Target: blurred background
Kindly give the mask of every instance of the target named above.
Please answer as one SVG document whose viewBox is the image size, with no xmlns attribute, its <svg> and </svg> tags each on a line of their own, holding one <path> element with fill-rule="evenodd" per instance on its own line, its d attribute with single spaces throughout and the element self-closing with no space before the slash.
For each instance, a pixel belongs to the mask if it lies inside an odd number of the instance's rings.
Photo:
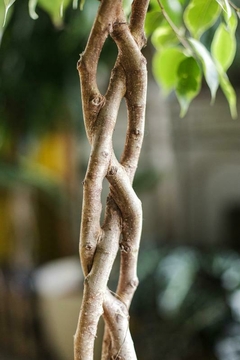
<svg viewBox="0 0 240 360">
<path fill-rule="evenodd" d="M 78 244 L 81 208 L 82 182 L 87 164 L 89 151 L 82 118 L 79 83 L 76 62 L 85 45 L 98 3 L 88 0 L 82 12 L 67 9 L 63 25 L 54 26 L 46 13 L 38 8 L 39 18 L 35 21 L 28 16 L 28 0 L 16 1 L 0 43 L 0 360 L 72 360 L 72 344 L 81 300 L 82 276 L 78 258 Z M 139 263 L 140 284 L 133 302 L 131 312 L 131 326 L 139 360 L 240 360 L 240 121 L 231 119 L 226 100 L 219 91 L 215 105 L 210 106 L 210 95 L 205 86 L 184 119 L 179 119 L 179 107 L 174 96 L 164 100 L 151 74 L 151 59 L 153 51 L 150 43 L 144 51 L 149 63 L 149 83 L 145 139 L 139 167 L 134 186 L 143 203 L 144 223 Z M 99 66 L 99 87 L 104 90 L 116 57 L 116 47 L 110 39 L 103 49 Z M 114 135 L 114 147 L 117 154 L 121 154 L 126 126 L 126 113 L 123 105 Z M 229 75 L 238 93 L 240 78 L 240 56 L 239 49 Z"/>
</svg>

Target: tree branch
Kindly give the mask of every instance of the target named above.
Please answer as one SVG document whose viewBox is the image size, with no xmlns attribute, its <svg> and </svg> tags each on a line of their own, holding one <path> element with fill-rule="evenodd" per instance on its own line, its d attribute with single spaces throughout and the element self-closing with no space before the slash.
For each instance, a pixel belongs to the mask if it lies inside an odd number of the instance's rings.
<svg viewBox="0 0 240 360">
<path fill-rule="evenodd" d="M 99 318 L 103 312 L 106 325 L 105 340 L 102 359 L 136 360 L 136 356 L 128 325 L 128 309 L 138 282 L 136 268 L 142 221 L 142 215 L 141 204 L 132 188 L 132 182 L 137 165 L 143 138 L 146 95 L 146 62 L 139 50 L 145 42 L 143 34 L 143 25 L 148 2 L 135 0 L 132 7 L 131 30 L 135 34 L 131 34 L 124 15 L 121 1 L 102 0 L 85 50 L 78 63 L 78 69 L 80 76 L 84 118 L 87 135 L 91 146 L 91 152 L 88 166 L 84 182 L 82 217 L 80 236 L 80 251 L 82 266 L 85 277 L 83 299 L 77 328 L 74 340 L 74 360 L 92 360 L 94 344 Z M 104 97 L 98 90 L 96 79 L 97 66 L 102 47 L 109 33 L 117 44 L 119 52 L 115 67 L 112 72 L 107 92 Z M 112 136 L 115 125 L 120 102 L 125 95 L 128 111 L 128 128 L 123 156 L 120 165 L 115 156 L 112 147 Z M 122 240 L 120 245 L 121 253 L 121 267 L 116 298 L 106 289 L 111 269 L 119 247 L 119 239 L 122 232 Z M 104 223 L 100 227 L 102 183 L 105 176 L 111 185 L 106 207 Z"/>
</svg>

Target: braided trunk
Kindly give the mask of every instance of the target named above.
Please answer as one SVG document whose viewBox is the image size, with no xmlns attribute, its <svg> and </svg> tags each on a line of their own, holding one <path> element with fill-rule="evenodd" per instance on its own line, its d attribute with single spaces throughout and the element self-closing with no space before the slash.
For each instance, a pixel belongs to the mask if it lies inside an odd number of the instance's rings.
<svg viewBox="0 0 240 360">
<path fill-rule="evenodd" d="M 79 250 L 85 279 L 84 286 L 83 299 L 74 341 L 74 360 L 93 360 L 94 346 L 99 318 L 103 316 L 105 324 L 105 330 L 102 349 L 102 360 L 118 359 L 125 360 L 132 360 L 137 359 L 129 328 L 129 308 L 138 283 L 137 272 L 137 262 L 142 224 L 142 210 L 141 203 L 131 186 L 138 163 L 144 132 L 147 79 L 146 61 L 141 52 L 146 41 L 143 28 L 149 0 L 133 0 L 129 24 L 124 14 L 122 0 L 102 0 L 85 49 L 81 55 L 77 66 L 80 78 L 85 127 L 91 149 L 87 171 L 83 184 L 83 200 Z M 114 40 L 118 48 L 118 54 L 115 65 L 112 71 L 107 91 L 104 95 L 100 93 L 97 84 L 97 68 L 100 55 L 104 43 L 109 35 Z M 116 158 L 113 150 L 112 137 L 116 122 L 121 99 L 125 98 L 127 108 L 128 124 L 124 149 L 120 162 Z M 120 272 L 117 289 L 115 293 L 108 289 L 108 280 L 118 249 L 121 254 Z M 102 226 L 100 220 L 102 208 L 101 199 L 102 186 L 104 178 L 108 180 L 110 189 L 105 210 L 105 217 Z"/>
</svg>

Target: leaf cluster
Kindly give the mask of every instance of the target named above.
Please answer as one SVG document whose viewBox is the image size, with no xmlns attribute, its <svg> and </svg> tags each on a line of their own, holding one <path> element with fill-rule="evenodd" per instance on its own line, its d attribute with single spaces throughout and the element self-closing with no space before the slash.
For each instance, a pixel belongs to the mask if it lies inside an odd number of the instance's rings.
<svg viewBox="0 0 240 360">
<path fill-rule="evenodd" d="M 80 1 L 80 6 L 78 0 L 50 0 L 52 1 L 46 0 L 29 0 L 28 2 L 29 14 L 31 18 L 35 20 L 38 18 L 38 14 L 35 8 L 38 6 L 49 14 L 53 22 L 57 26 L 61 26 L 63 22 L 63 16 L 64 12 L 71 2 L 74 9 L 75 8 L 82 7 L 83 3 L 83 0 Z M 1 0 L 0 5 L 0 22 L 3 29 L 9 17 L 8 15 L 9 11 L 16 0 Z"/>
<path fill-rule="evenodd" d="M 175 90 L 181 109 L 181 116 L 185 115 L 191 102 L 199 93 L 204 79 L 210 90 L 213 104 L 219 86 L 225 95 L 229 105 L 232 118 L 237 118 L 236 101 L 236 95 L 227 75 L 227 71 L 233 62 L 236 52 L 236 31 L 240 9 L 228 0 L 151 0 L 145 23 L 145 29 L 156 50 L 153 60 L 153 74 L 166 95 Z M 74 9 L 83 8 L 85 0 L 28 0 L 29 13 L 32 19 L 38 19 L 38 7 L 47 12 L 57 28 L 63 26 L 63 16 L 66 9 L 71 5 Z M 0 36 L 0 40 L 12 7 L 16 0 L 0 0 Z M 130 10 L 131 0 L 124 0 L 126 13 Z M 206 44 L 204 40 L 208 32 L 211 32 L 211 44 Z"/>
<path fill-rule="evenodd" d="M 47 12 L 56 27 L 61 27 L 63 24 L 64 14 L 67 8 L 72 4 L 73 9 L 78 9 L 82 10 L 85 4 L 85 0 L 28 0 L 28 4 L 29 14 L 31 18 L 35 20 L 39 18 L 37 7 L 38 7 Z M 0 39 L 3 32 L 5 26 L 10 17 L 10 13 L 12 9 L 12 5 L 17 1 L 15 0 L 0 0 Z M 126 12 L 130 11 L 131 0 L 123 0 L 124 6 Z"/>
<path fill-rule="evenodd" d="M 191 102 L 199 93 L 204 79 L 210 90 L 212 101 L 214 101 L 219 86 L 225 95 L 229 105 L 231 114 L 233 118 L 237 118 L 236 101 L 236 95 L 232 86 L 226 73 L 234 59 L 236 51 L 236 38 L 235 34 L 238 22 L 239 9 L 233 4 L 227 0 L 178 0 L 173 1 L 167 0 L 152 0 L 145 25 L 147 35 L 151 37 L 151 40 L 156 50 L 153 60 L 153 72 L 156 79 L 166 95 L 175 90 L 181 109 L 181 116 L 185 115 Z M 210 44 L 206 44 L 204 36 L 211 31 L 211 39 Z"/>
<path fill-rule="evenodd" d="M 87 39 L 89 33 L 96 8 L 91 0 L 86 5 L 84 12 L 73 11 L 70 5 L 64 15 L 64 29 L 57 30 L 47 13 L 40 8 L 35 9 L 39 15 L 39 19 L 35 21 L 30 18 L 28 10 L 28 0 L 15 2 L 11 8 L 7 18 L 8 24 L 4 26 L 4 35 L 2 39 L 0 53 L 0 154 L 4 146 L 9 147 L 7 139 L 12 139 L 16 143 L 15 133 L 19 137 L 27 137 L 32 134 L 37 135 L 52 129 L 74 129 L 78 131 L 83 129 L 81 110 L 81 105 L 79 101 L 79 82 L 76 73 L 76 64 L 79 52 L 81 52 Z M 108 46 L 105 52 L 112 53 Z M 107 58 L 104 52 L 103 57 Z"/>
</svg>

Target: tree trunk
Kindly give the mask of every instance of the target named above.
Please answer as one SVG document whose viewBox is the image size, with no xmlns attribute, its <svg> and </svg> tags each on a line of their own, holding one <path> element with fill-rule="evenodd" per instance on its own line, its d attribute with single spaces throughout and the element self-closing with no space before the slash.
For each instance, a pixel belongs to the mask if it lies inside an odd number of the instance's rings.
<svg viewBox="0 0 240 360">
<path fill-rule="evenodd" d="M 86 131 L 91 147 L 91 152 L 87 170 L 83 185 L 83 200 L 80 236 L 80 256 L 85 279 L 84 284 L 83 300 L 74 341 L 74 360 L 93 360 L 94 346 L 99 318 L 103 316 L 105 323 L 105 331 L 102 352 L 102 360 L 116 359 L 127 360 L 137 360 L 129 329 L 129 309 L 133 295 L 138 284 L 137 271 L 137 261 L 142 223 L 142 212 L 141 203 L 131 186 L 138 163 L 144 131 L 147 78 L 146 61 L 140 51 L 146 41 L 143 28 L 149 0 L 133 0 L 129 24 L 124 14 L 122 0 L 102 0 L 84 52 L 80 56 L 77 67 L 79 72 L 80 78 L 84 118 Z M 98 88 L 96 79 L 98 62 L 103 45 L 109 35 L 114 40 L 118 48 L 118 55 L 111 76 L 106 94 L 102 95 Z M 121 101 L 124 96 L 126 101 L 128 120 L 128 125 L 124 150 L 120 162 L 116 159 L 112 144 L 112 137 Z M 107 288 L 109 276 L 119 248 L 121 257 L 119 280 L 115 294 Z M 101 200 L 102 184 L 105 176 L 110 184 L 110 190 L 107 200 L 103 225 L 100 220 L 102 208 Z"/>
</svg>

